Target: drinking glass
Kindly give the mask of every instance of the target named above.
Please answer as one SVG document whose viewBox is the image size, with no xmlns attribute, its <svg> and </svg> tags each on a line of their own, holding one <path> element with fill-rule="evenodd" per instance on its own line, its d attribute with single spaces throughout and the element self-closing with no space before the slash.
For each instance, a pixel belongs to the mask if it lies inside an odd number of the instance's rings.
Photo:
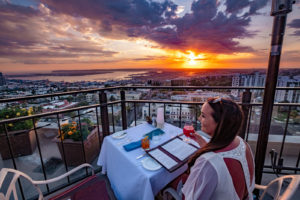
<svg viewBox="0 0 300 200">
<path fill-rule="evenodd" d="M 150 142 L 148 138 L 149 137 L 146 137 L 142 139 L 141 144 L 141 145 L 144 150 L 148 150 L 150 147 Z"/>
<path fill-rule="evenodd" d="M 194 133 L 195 132 L 192 122 L 188 121 L 186 122 L 185 123 L 183 130 L 184 136 L 185 134 L 184 140 L 185 142 L 189 142 L 190 141 L 189 137 L 191 137 L 191 133 Z"/>
</svg>

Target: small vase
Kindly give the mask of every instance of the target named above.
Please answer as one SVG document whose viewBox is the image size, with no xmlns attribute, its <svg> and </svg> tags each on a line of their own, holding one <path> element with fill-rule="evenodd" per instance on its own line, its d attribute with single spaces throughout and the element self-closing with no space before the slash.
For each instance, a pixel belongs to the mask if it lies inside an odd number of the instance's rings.
<svg viewBox="0 0 300 200">
<path fill-rule="evenodd" d="M 157 120 L 156 118 L 157 124 L 157 128 L 163 129 L 164 127 L 164 112 L 163 108 L 158 108 L 157 111 Z"/>
</svg>

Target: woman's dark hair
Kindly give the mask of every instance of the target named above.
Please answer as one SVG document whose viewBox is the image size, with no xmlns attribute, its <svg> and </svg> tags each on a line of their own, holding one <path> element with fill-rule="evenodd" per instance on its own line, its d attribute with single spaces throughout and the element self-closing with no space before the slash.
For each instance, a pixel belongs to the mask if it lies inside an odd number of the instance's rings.
<svg viewBox="0 0 300 200">
<path fill-rule="evenodd" d="M 217 124 L 215 131 L 209 143 L 208 143 L 203 147 L 199 149 L 189 161 L 189 166 L 191 167 L 199 156 L 207 152 L 216 151 L 225 147 L 232 143 L 235 137 L 239 134 L 243 120 L 243 113 L 240 107 L 233 101 L 229 99 L 221 98 L 208 98 L 207 102 L 213 110 L 212 116 Z"/>
</svg>

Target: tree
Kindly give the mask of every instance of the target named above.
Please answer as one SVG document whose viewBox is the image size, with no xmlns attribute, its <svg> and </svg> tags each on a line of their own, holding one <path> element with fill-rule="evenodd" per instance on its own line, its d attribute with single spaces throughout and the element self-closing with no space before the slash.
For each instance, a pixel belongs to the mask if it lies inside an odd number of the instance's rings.
<svg viewBox="0 0 300 200">
<path fill-rule="evenodd" d="M 80 101 L 82 102 L 78 103 L 77 107 L 78 105 L 78 107 L 85 106 L 89 105 L 88 102 L 84 101 Z"/>
<path fill-rule="evenodd" d="M 72 102 L 74 99 L 74 97 L 70 95 L 71 96 L 69 96 L 66 98 L 68 102 Z"/>
<path fill-rule="evenodd" d="M 111 102 L 116 100 L 114 96 L 112 94 L 109 99 Z"/>
<path fill-rule="evenodd" d="M 291 119 L 292 118 L 296 118 L 298 116 L 298 112 L 296 110 L 292 110 L 290 114 Z"/>
</svg>

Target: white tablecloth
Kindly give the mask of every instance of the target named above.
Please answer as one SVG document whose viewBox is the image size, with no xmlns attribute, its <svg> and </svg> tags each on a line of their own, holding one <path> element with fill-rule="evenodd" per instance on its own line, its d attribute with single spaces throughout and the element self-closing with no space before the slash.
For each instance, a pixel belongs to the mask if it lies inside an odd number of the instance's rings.
<svg viewBox="0 0 300 200">
<path fill-rule="evenodd" d="M 170 173 L 165 169 L 163 167 L 155 171 L 149 171 L 142 166 L 141 161 L 146 158 L 137 159 L 135 158 L 145 152 L 140 148 L 127 152 L 124 150 L 123 145 L 130 142 L 140 140 L 143 136 L 145 134 L 155 129 L 152 125 L 145 123 L 126 130 L 127 136 L 122 139 L 115 139 L 111 136 L 105 136 L 101 149 L 97 164 L 102 167 L 102 173 L 106 173 L 110 181 L 113 190 L 117 198 L 121 200 L 153 200 L 156 194 L 170 182 L 185 171 L 187 169 L 187 165 L 185 165 L 175 171 Z M 182 133 L 182 129 L 166 123 L 165 124 L 163 129 L 165 133 L 160 137 L 159 141 L 150 140 L 150 149 L 170 139 L 180 133 Z"/>
</svg>

